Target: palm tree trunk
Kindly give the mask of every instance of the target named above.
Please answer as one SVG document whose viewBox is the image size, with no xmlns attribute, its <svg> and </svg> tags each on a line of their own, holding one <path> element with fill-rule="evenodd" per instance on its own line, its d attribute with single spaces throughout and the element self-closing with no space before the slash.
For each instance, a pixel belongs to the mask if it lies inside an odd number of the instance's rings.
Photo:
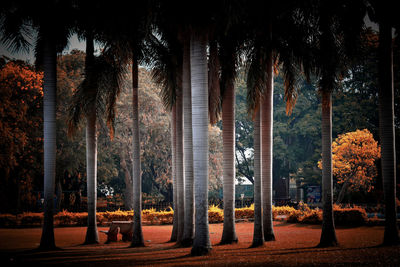
<svg viewBox="0 0 400 267">
<path fill-rule="evenodd" d="M 133 118 L 132 119 L 133 123 L 132 134 L 133 141 L 132 142 L 132 152 L 133 166 L 132 170 L 133 192 L 133 207 L 134 211 L 133 226 L 133 236 L 131 244 L 131 247 L 135 247 L 144 246 L 144 243 L 142 229 L 142 183 L 141 174 L 140 151 L 139 121 L 138 94 L 138 63 L 134 55 L 132 62 L 132 81 L 133 85 L 132 96 L 132 108 L 133 112 L 132 114 Z"/>
<path fill-rule="evenodd" d="M 193 167 L 194 177 L 195 199 L 195 236 L 191 253 L 194 255 L 203 255 L 209 253 L 211 249 L 211 244 L 209 235 L 208 218 L 208 160 L 209 155 L 208 130 L 208 95 L 207 62 L 207 38 L 203 35 L 194 32 L 191 41 L 191 78 L 192 100 L 192 119 L 193 141 Z"/>
<path fill-rule="evenodd" d="M 124 204 L 125 208 L 129 210 L 133 210 L 133 191 L 132 178 L 127 165 L 125 154 L 125 150 L 121 149 L 120 160 L 120 166 L 121 168 L 124 172 L 125 181 L 124 200 Z"/>
<path fill-rule="evenodd" d="M 97 127 L 96 123 L 97 121 L 95 100 L 93 100 L 92 106 L 89 114 L 86 114 L 86 150 L 87 186 L 88 208 L 88 225 L 85 240 L 85 244 L 90 244 L 99 243 L 96 218 L 97 189 Z M 85 70 L 85 74 L 90 82 L 91 80 L 92 72 L 94 61 L 94 42 L 93 37 L 89 32 L 86 37 L 86 47 Z M 95 96 L 96 93 L 94 88 L 88 88 L 93 91 L 89 92 Z"/>
<path fill-rule="evenodd" d="M 56 75 L 56 49 L 55 45 L 49 36 L 45 34 L 44 39 L 44 56 L 43 60 L 44 74 L 44 93 L 43 106 L 44 128 L 44 219 L 40 244 L 41 249 L 55 249 L 54 227 L 53 223 L 55 179 L 56 157 Z"/>
<path fill-rule="evenodd" d="M 335 246 L 338 244 L 335 231 L 333 212 L 333 188 L 332 165 L 332 107 L 331 90 L 327 89 L 322 89 L 321 93 L 322 95 L 322 191 L 323 213 L 323 217 L 321 237 L 320 242 L 318 246 L 321 247 Z"/>
<path fill-rule="evenodd" d="M 234 199 L 235 195 L 235 146 L 235 99 L 234 82 L 227 82 L 224 91 L 222 110 L 222 125 L 223 129 L 222 133 L 223 141 L 223 198 L 224 220 L 222 238 L 220 244 L 228 244 L 238 242 L 238 239 L 235 230 L 235 203 Z"/>
<path fill-rule="evenodd" d="M 94 107 L 91 113 L 86 116 L 87 123 L 86 128 L 86 151 L 87 173 L 87 182 L 88 216 L 88 225 L 85 240 L 85 244 L 90 244 L 99 243 L 99 239 L 98 235 L 96 217 L 97 190 L 97 135 L 96 116 L 96 112 Z"/>
<path fill-rule="evenodd" d="M 184 124 L 184 166 L 185 188 L 185 198 L 184 227 L 184 231 L 182 243 L 182 246 L 192 246 L 194 235 L 194 197 L 193 164 L 193 152 L 192 129 L 192 111 L 191 90 L 190 67 L 190 40 L 185 40 L 184 44 L 183 59 L 182 85 L 183 93 Z"/>
<path fill-rule="evenodd" d="M 176 92 L 176 166 L 177 192 L 178 216 L 178 226 L 177 241 L 179 245 L 182 242 L 184 229 L 184 181 L 183 158 L 183 115 L 182 96 L 182 92 Z"/>
<path fill-rule="evenodd" d="M 254 228 L 253 241 L 251 247 L 256 247 L 264 245 L 264 239 L 262 219 L 262 206 L 261 199 L 262 201 L 261 183 L 262 185 L 261 177 L 260 146 L 260 109 L 258 109 L 256 115 L 254 123 Z"/>
<path fill-rule="evenodd" d="M 273 63 L 272 52 L 271 50 L 267 60 L 267 82 L 264 95 L 262 99 L 261 110 L 261 163 L 262 165 L 261 170 L 263 209 L 263 219 L 264 241 L 274 241 L 275 237 L 273 229 L 272 206 L 272 183 L 273 143 L 273 77 Z"/>
<path fill-rule="evenodd" d="M 176 167 L 176 103 L 175 103 L 172 108 L 171 117 L 171 140 L 172 146 L 171 144 L 172 150 L 172 170 L 173 192 L 173 207 L 174 211 L 173 216 L 173 227 L 171 235 L 170 242 L 174 242 L 177 241 L 178 225 L 178 201 L 177 194 L 178 196 L 177 189 Z"/>
<path fill-rule="evenodd" d="M 396 215 L 396 163 L 395 142 L 394 119 L 394 97 L 393 74 L 393 54 L 391 25 L 382 20 L 379 24 L 379 81 L 380 85 L 379 90 L 379 126 L 381 143 L 383 188 L 384 192 L 385 208 L 385 227 L 383 245 L 392 245 L 399 244 L 399 238 Z"/>
</svg>

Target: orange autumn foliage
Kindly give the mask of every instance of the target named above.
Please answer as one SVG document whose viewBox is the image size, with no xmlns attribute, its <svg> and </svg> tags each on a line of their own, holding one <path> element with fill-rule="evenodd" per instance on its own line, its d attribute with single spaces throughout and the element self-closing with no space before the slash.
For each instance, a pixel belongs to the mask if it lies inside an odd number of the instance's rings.
<svg viewBox="0 0 400 267">
<path fill-rule="evenodd" d="M 379 144 L 374 139 L 372 134 L 366 129 L 362 130 L 358 130 L 344 134 L 338 136 L 332 144 L 332 151 L 333 173 L 339 184 L 345 183 L 347 181 L 349 184 L 349 189 L 354 191 L 359 190 L 365 190 L 369 192 L 373 189 L 373 180 L 377 175 L 377 169 L 375 163 L 375 161 L 381 157 L 381 150 Z M 322 168 L 322 163 L 320 160 L 318 163 L 319 168 Z"/>
<path fill-rule="evenodd" d="M 0 202 L 8 204 L 1 208 L 14 208 L 13 204 L 10 200 L 12 196 L 18 195 L 19 200 L 18 205 L 22 206 L 29 203 L 36 203 L 32 191 L 33 176 L 37 173 L 33 170 L 38 167 L 42 157 L 40 153 L 42 146 L 41 130 L 42 112 L 41 110 L 43 93 L 42 87 L 43 81 L 43 73 L 34 71 L 32 66 L 19 61 L 11 61 L 7 62 L 3 59 L 0 63 L 0 137 L 2 141 L 0 145 L 0 188 Z"/>
</svg>

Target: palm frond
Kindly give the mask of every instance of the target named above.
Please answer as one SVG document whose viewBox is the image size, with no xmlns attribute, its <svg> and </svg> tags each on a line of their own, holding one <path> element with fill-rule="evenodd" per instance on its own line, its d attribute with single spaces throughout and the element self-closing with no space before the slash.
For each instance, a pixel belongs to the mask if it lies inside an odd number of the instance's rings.
<svg viewBox="0 0 400 267">
<path fill-rule="evenodd" d="M 3 43 L 8 50 L 13 53 L 22 51 L 28 53 L 31 45 L 27 39 L 32 38 L 32 31 L 33 29 L 21 15 L 18 8 L 13 12 L 7 9 L 3 9 L 5 10 L 1 10 L 0 19 L 0 36 L 1 34 L 0 42 Z"/>
<path fill-rule="evenodd" d="M 258 104 L 265 90 L 267 79 L 267 66 L 266 62 L 267 56 L 264 49 L 260 49 L 258 45 L 255 45 L 248 55 L 247 72 L 247 102 L 249 115 L 250 114 L 254 115 L 258 107 Z"/>
<path fill-rule="evenodd" d="M 98 79 L 98 91 L 97 95 L 98 103 L 98 113 L 106 114 L 106 119 L 107 125 L 109 129 L 111 138 L 112 140 L 114 135 L 115 129 L 115 125 L 116 103 L 122 87 L 123 79 L 126 73 L 126 68 L 124 62 L 115 59 L 111 51 L 106 51 L 97 59 L 98 69 L 103 74 Z"/>
<path fill-rule="evenodd" d="M 80 127 L 80 125 L 85 114 L 86 106 L 86 96 L 84 88 L 85 88 L 85 79 L 78 87 L 74 93 L 72 99 L 70 106 L 69 104 L 68 113 L 68 119 L 67 126 L 68 124 L 68 129 L 67 133 L 70 138 L 74 135 L 75 135 L 77 131 Z"/>
<path fill-rule="evenodd" d="M 179 68 L 182 68 L 182 49 L 177 39 L 169 38 L 168 39 L 164 36 L 165 39 L 158 38 L 151 34 L 148 43 L 147 50 L 152 56 L 152 80 L 158 85 L 162 87 L 161 96 L 162 101 L 167 110 L 171 110 L 176 100 L 176 95 L 181 89 L 181 80 Z"/>
<path fill-rule="evenodd" d="M 118 61 L 110 51 L 104 51 L 100 56 L 96 57 L 91 68 L 89 76 L 86 74 L 85 78 L 74 93 L 71 106 L 69 108 L 68 131 L 68 135 L 72 136 L 79 127 L 83 117 L 94 110 L 97 114 L 97 118 L 101 119 L 105 115 L 111 138 L 113 137 L 115 131 L 114 126 L 116 102 L 122 87 L 123 78 L 126 73 L 126 68 L 124 62 Z"/>
</svg>

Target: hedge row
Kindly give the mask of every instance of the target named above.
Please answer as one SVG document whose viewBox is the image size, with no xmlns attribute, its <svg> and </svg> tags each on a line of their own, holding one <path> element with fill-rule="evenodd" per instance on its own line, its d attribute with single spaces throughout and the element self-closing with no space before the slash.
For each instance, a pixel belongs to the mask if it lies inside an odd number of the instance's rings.
<svg viewBox="0 0 400 267">
<path fill-rule="evenodd" d="M 333 205 L 334 220 L 336 225 L 355 226 L 363 225 L 368 223 L 368 218 L 365 209 L 356 206 L 351 208 L 343 208 L 337 205 Z M 295 210 L 297 209 L 291 210 L 287 216 L 286 221 L 290 223 L 320 224 L 322 223 L 322 210 L 318 209 L 311 209 L 305 205 L 301 209 Z"/>
<path fill-rule="evenodd" d="M 320 224 L 322 221 L 322 210 L 316 209 L 310 209 L 307 205 L 303 204 L 296 209 L 288 206 L 280 207 L 273 207 L 273 219 L 276 220 L 278 216 L 290 223 L 297 223 Z M 334 205 L 334 217 L 336 225 L 348 225 L 355 226 L 367 223 L 368 219 L 365 210 L 359 207 L 347 208 L 343 208 Z M 0 214 L 0 227 L 27 226 L 37 226 L 42 224 L 43 220 L 43 213 L 24 213 L 18 215 L 4 214 Z M 56 226 L 83 226 L 87 225 L 87 212 L 77 213 L 69 212 L 64 210 L 54 216 L 54 222 Z M 153 209 L 142 210 L 142 219 L 144 223 L 151 224 L 171 224 L 173 220 L 173 210 L 165 211 L 157 211 Z M 111 212 L 97 212 L 97 220 L 98 224 L 103 226 L 112 221 L 129 221 L 133 219 L 133 211 L 124 211 L 119 210 Z M 235 209 L 235 218 L 238 220 L 248 220 L 254 218 L 254 204 L 249 207 Z M 209 223 L 218 223 L 223 222 L 223 210 L 213 205 L 209 207 Z"/>
</svg>

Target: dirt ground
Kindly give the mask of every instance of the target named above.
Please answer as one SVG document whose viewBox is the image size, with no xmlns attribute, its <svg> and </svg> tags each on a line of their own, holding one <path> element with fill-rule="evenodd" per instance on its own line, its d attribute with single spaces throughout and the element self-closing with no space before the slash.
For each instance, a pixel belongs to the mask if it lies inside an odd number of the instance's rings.
<svg viewBox="0 0 400 267">
<path fill-rule="evenodd" d="M 77 227 L 55 228 L 56 245 L 61 249 L 50 252 L 40 252 L 34 249 L 39 245 L 41 228 L 21 229 L 0 229 L 0 244 L 1 266 L 10 265 L 34 266 L 39 265 L 78 266 L 180 266 L 311 266 L 325 265 L 354 266 L 364 265 L 377 266 L 400 266 L 400 246 L 388 247 L 379 246 L 383 237 L 383 227 L 379 226 L 373 227 L 337 228 L 337 235 L 340 245 L 332 248 L 315 248 L 319 241 L 321 230 L 320 226 L 311 225 L 289 224 L 281 222 L 275 222 L 275 229 L 276 241 L 267 243 L 261 248 L 250 248 L 253 234 L 253 224 L 250 222 L 236 223 L 236 229 L 239 240 L 238 244 L 228 245 L 218 245 L 222 232 L 222 224 L 210 224 L 210 235 L 213 248 L 211 254 L 207 256 L 190 256 L 190 248 L 180 248 L 174 247 L 174 243 L 168 243 L 172 227 L 171 225 L 159 226 L 144 226 L 143 230 L 146 247 L 140 248 L 128 248 L 129 243 L 120 241 L 105 245 L 106 235 L 99 232 L 100 244 L 96 245 L 82 245 L 85 235 L 86 227 Z M 98 230 L 108 230 L 104 226 Z"/>
</svg>

